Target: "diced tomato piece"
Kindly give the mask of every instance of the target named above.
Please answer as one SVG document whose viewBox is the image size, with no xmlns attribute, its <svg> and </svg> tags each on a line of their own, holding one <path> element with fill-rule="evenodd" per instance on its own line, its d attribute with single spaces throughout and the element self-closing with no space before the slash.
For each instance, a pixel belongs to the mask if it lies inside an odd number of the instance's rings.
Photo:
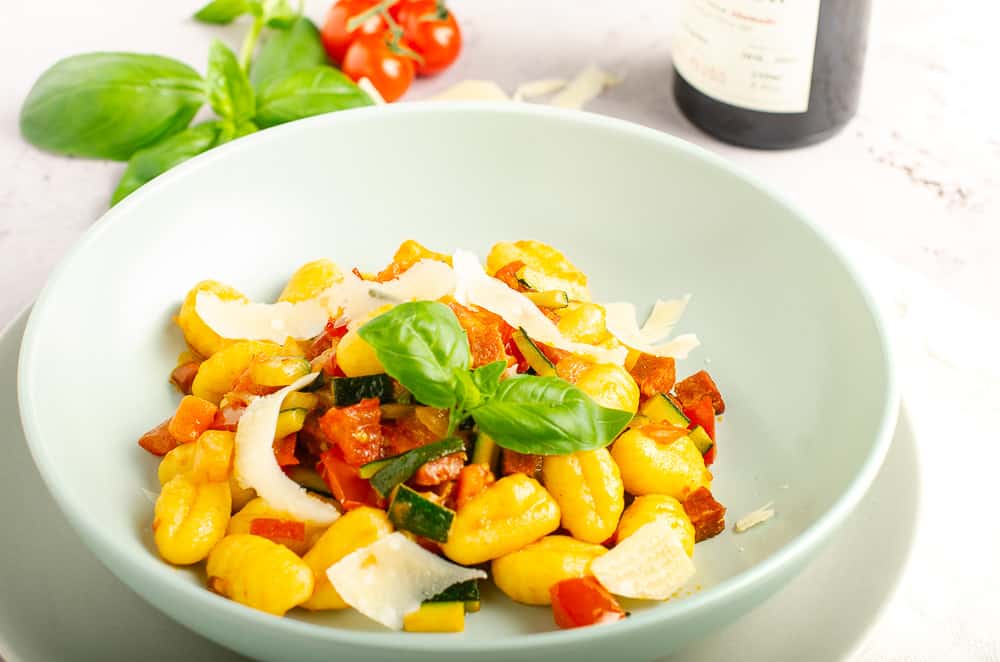
<svg viewBox="0 0 1000 662">
<path fill-rule="evenodd" d="M 488 485 L 494 482 L 494 478 L 488 466 L 484 464 L 470 464 L 462 468 L 457 480 L 457 484 L 454 501 L 456 509 L 460 508 L 473 498 L 485 490 Z"/>
<path fill-rule="evenodd" d="M 465 453 L 453 453 L 425 463 L 416 471 L 412 479 L 414 485 L 425 487 L 435 486 L 458 477 L 465 463 Z"/>
<path fill-rule="evenodd" d="M 170 421 L 168 427 L 169 432 L 181 443 L 195 442 L 202 432 L 210 428 L 214 422 L 218 407 L 211 402 L 192 395 L 188 395 L 183 397 L 174 415 Z"/>
<path fill-rule="evenodd" d="M 524 454 L 507 449 L 503 449 L 502 454 L 502 472 L 504 476 L 510 475 L 514 473 L 523 473 L 531 477 L 533 477 L 541 471 L 543 457 L 540 455 L 528 454 Z"/>
<path fill-rule="evenodd" d="M 320 426 L 318 417 L 314 415 L 309 415 L 306 419 L 303 427 L 298 433 L 299 440 L 303 448 L 312 456 L 318 457 L 331 448 L 335 447 L 333 443 L 323 432 Z"/>
<path fill-rule="evenodd" d="M 380 422 L 381 414 L 379 398 L 368 398 L 352 406 L 329 409 L 319 420 L 322 431 L 331 441 L 339 447 L 347 463 L 356 467 L 381 458 L 382 434 Z"/>
<path fill-rule="evenodd" d="M 491 312 L 484 309 L 474 309 L 463 306 L 455 302 L 449 302 L 449 306 L 455 314 L 460 324 L 466 332 L 470 347 L 473 369 L 500 360 L 507 361 L 508 357 L 505 350 L 505 342 L 511 338 L 514 329 L 505 323 L 503 319 Z"/>
<path fill-rule="evenodd" d="M 714 442 L 715 438 L 715 412 L 712 401 L 710 396 L 705 395 L 694 404 L 683 408 L 684 413 L 691 421 L 690 430 L 699 425 L 703 427 Z"/>
<path fill-rule="evenodd" d="M 626 614 L 613 596 L 591 575 L 580 578 L 567 579 L 554 584 L 550 589 L 554 620 L 559 627 L 565 629 L 615 622 L 625 619 Z"/>
<path fill-rule="evenodd" d="M 284 467 L 297 465 L 301 463 L 295 454 L 297 443 L 297 434 L 293 433 L 273 442 L 273 447 L 276 460 L 279 466 Z"/>
<path fill-rule="evenodd" d="M 725 519 L 726 509 L 722 504 L 715 500 L 710 490 L 703 485 L 687 496 L 682 504 L 695 530 L 695 541 L 698 542 L 715 536 L 725 530 Z"/>
<path fill-rule="evenodd" d="M 159 456 L 163 456 L 181 444 L 170 432 L 168 428 L 171 418 L 163 422 L 159 425 L 142 435 L 138 441 L 139 446 L 154 455 Z"/>
<path fill-rule="evenodd" d="M 493 277 L 499 280 L 515 291 L 521 292 L 527 290 L 517 277 L 517 272 L 526 266 L 524 262 L 518 260 L 507 264 L 497 271 Z"/>
<path fill-rule="evenodd" d="M 199 361 L 190 361 L 177 366 L 171 373 L 170 380 L 181 393 L 188 395 L 191 393 L 191 388 L 201 364 Z"/>
<path fill-rule="evenodd" d="M 390 457 L 399 455 L 415 448 L 423 446 L 438 440 L 441 437 L 425 426 L 414 414 L 404 416 L 391 424 L 382 425 L 383 441 L 383 457 Z"/>
<path fill-rule="evenodd" d="M 535 344 L 539 349 L 553 365 L 558 365 L 562 360 L 572 356 L 570 352 L 553 347 L 536 341 Z M 582 359 L 578 359 L 582 362 L 587 363 Z"/>
<path fill-rule="evenodd" d="M 671 357 L 658 357 L 643 353 L 639 357 L 630 372 L 638 385 L 643 397 L 652 397 L 660 393 L 669 393 L 674 386 L 676 374 L 675 369 L 675 360 Z"/>
<path fill-rule="evenodd" d="M 717 445 L 713 445 L 703 456 L 704 461 L 706 466 L 711 466 L 714 462 L 716 458 Z"/>
<path fill-rule="evenodd" d="M 380 506 L 380 499 L 368 481 L 360 477 L 357 469 L 345 462 L 338 447 L 321 454 L 316 468 L 333 495 L 346 511 L 365 505 Z"/>
<path fill-rule="evenodd" d="M 267 538 L 276 542 L 287 541 L 305 541 L 305 523 L 300 521 L 271 518 L 255 518 L 251 520 L 249 532 L 251 534 Z"/>
<path fill-rule="evenodd" d="M 701 370 L 677 383 L 674 390 L 677 398 L 684 407 L 694 406 L 704 395 L 710 396 L 715 413 L 722 414 L 725 410 L 725 404 L 719 390 L 707 371 Z"/>
</svg>

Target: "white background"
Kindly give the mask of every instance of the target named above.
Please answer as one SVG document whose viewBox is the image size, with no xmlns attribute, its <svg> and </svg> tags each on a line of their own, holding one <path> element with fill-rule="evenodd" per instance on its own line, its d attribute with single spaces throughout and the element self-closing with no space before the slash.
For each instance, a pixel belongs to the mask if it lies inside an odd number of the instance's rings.
<svg viewBox="0 0 1000 662">
<path fill-rule="evenodd" d="M 781 190 L 817 220 L 876 255 L 873 272 L 888 274 L 880 287 L 903 330 L 904 390 L 921 444 L 921 517 L 917 544 L 899 592 L 858 657 L 865 660 L 1000 660 L 1000 610 L 996 609 L 1000 555 L 993 485 L 997 463 L 997 340 L 984 318 L 1000 316 L 1000 120 L 1000 48 L 996 33 L 1000 10 L 992 1 L 877 0 L 861 109 L 857 118 L 836 138 L 815 147 L 783 152 L 756 152 L 723 145 L 701 134 L 682 118 L 672 102 L 669 44 L 675 5 L 667 0 L 509 0 L 451 0 L 466 37 L 461 61 L 442 77 L 418 83 L 407 98 L 418 99 L 465 78 L 492 78 L 509 90 L 524 80 L 568 76 L 592 61 L 625 79 L 590 106 L 591 110 L 636 121 L 685 137 L 729 158 Z M 22 142 L 16 127 L 20 103 L 39 74 L 60 57 L 96 49 L 153 52 L 177 57 L 202 70 L 211 38 L 220 36 L 236 47 L 245 25 L 222 29 L 186 20 L 198 5 L 184 0 L 149 2 L 133 0 L 0 0 L 0 327 L 34 298 L 54 264 L 105 208 L 123 165 L 47 155 Z M 306 13 L 321 19 L 325 3 L 310 1 Z M 981 357 L 992 352 L 993 367 L 981 370 Z"/>
</svg>

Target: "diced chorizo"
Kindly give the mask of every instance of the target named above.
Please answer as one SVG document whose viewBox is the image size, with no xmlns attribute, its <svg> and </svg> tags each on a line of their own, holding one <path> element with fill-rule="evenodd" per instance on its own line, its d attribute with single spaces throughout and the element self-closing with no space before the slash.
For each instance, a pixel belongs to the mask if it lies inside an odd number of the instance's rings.
<svg viewBox="0 0 1000 662">
<path fill-rule="evenodd" d="M 534 477 L 541 472 L 542 466 L 543 456 L 531 454 L 524 454 L 507 449 L 503 449 L 502 456 L 502 472 L 504 476 L 510 475 L 516 473 L 523 473 L 530 477 Z"/>
<path fill-rule="evenodd" d="M 646 398 L 652 397 L 660 393 L 665 394 L 669 393 L 674 386 L 675 380 L 675 359 L 671 357 L 658 357 L 643 353 L 638 359 L 630 372 L 638 385 L 642 396 Z"/>
<path fill-rule="evenodd" d="M 715 383 L 706 371 L 701 370 L 677 383 L 674 389 L 677 398 L 681 403 L 683 407 L 692 407 L 705 395 L 710 396 L 716 414 L 722 414 L 725 410 L 725 405 L 720 392 Z"/>
<path fill-rule="evenodd" d="M 725 517 L 726 509 L 722 504 L 715 500 L 710 490 L 702 486 L 688 495 L 683 502 L 683 506 L 695 530 L 695 541 L 698 542 L 715 536 L 725 530 Z"/>
</svg>

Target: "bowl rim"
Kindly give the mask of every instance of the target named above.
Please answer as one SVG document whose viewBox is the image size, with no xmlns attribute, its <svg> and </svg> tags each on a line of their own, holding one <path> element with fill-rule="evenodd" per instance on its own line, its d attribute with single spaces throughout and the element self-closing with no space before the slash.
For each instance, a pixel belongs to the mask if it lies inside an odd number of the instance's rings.
<svg viewBox="0 0 1000 662">
<path fill-rule="evenodd" d="M 156 178 L 103 214 L 74 244 L 50 275 L 33 306 L 19 353 L 17 385 L 20 416 L 29 450 L 48 489 L 75 530 L 103 564 L 146 600 L 159 607 L 124 578 L 119 563 L 150 580 L 148 591 L 168 592 L 207 609 L 222 610 L 230 617 L 273 632 L 331 643 L 398 651 L 409 649 L 471 653 L 496 647 L 491 639 L 456 638 L 446 634 L 414 636 L 394 631 L 355 631 L 269 615 L 231 601 L 177 577 L 175 569 L 141 549 L 119 545 L 57 479 L 57 466 L 46 450 L 39 415 L 29 395 L 36 388 L 33 367 L 39 350 L 40 322 L 49 312 L 51 298 L 77 260 L 146 197 L 210 165 L 299 132 L 309 132 L 331 125 L 373 121 L 403 115 L 463 114 L 496 115 L 555 120 L 654 142 L 740 179 L 783 208 L 827 247 L 844 267 L 872 319 L 882 351 L 887 385 L 874 441 L 858 473 L 832 505 L 807 528 L 768 557 L 740 573 L 683 599 L 640 612 L 610 628 L 586 628 L 514 635 L 504 638 L 504 650 L 544 649 L 570 643 L 579 644 L 599 638 L 625 636 L 664 621 L 687 618 L 749 595 L 783 575 L 783 568 L 801 568 L 855 508 L 872 483 L 887 454 L 898 414 L 899 394 L 894 352 L 883 316 L 852 259 L 827 231 L 784 196 L 726 159 L 674 135 L 625 120 L 593 113 L 529 104 L 455 101 L 408 103 L 352 109 L 296 121 L 253 134 L 206 152 Z"/>
</svg>

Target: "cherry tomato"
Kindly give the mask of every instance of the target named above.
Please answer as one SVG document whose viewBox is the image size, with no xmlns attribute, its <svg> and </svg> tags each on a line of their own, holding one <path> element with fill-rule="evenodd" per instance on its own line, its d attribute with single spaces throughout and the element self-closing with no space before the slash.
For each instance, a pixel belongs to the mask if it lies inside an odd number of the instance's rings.
<svg viewBox="0 0 1000 662">
<path fill-rule="evenodd" d="M 393 40 L 390 33 L 384 33 L 380 35 L 369 35 L 356 38 L 347 50 L 342 63 L 342 71 L 356 82 L 366 76 L 386 101 L 391 102 L 401 97 L 411 85 L 415 75 L 414 61 L 392 44 Z M 403 41 L 398 47 L 409 48 Z"/>
<path fill-rule="evenodd" d="M 347 50 L 355 38 L 365 35 L 379 34 L 385 31 L 388 27 L 381 15 L 375 15 L 366 20 L 363 24 L 352 32 L 348 32 L 347 25 L 351 18 L 359 15 L 377 5 L 377 0 L 339 0 L 332 5 L 328 13 L 320 34 L 323 45 L 329 57 L 339 64 L 343 59 Z"/>
<path fill-rule="evenodd" d="M 397 5 L 399 9 L 394 15 L 402 27 L 407 41 L 416 52 L 423 58 L 423 62 L 417 62 L 416 67 L 417 73 L 421 75 L 430 75 L 440 72 L 452 64 L 458 57 L 462 44 L 461 32 L 452 12 L 445 7 L 443 2 L 435 0 L 405 0 Z"/>
</svg>

